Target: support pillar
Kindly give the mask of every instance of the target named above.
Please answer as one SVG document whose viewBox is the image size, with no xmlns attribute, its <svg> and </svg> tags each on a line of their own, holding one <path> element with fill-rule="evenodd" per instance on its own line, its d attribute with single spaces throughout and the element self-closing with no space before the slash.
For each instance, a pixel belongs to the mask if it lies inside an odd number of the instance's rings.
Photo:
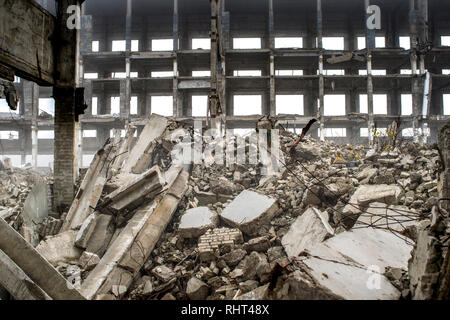
<svg viewBox="0 0 450 320">
<path fill-rule="evenodd" d="M 324 60 L 323 53 L 323 45 L 322 41 L 323 37 L 323 28 L 322 5 L 322 0 L 317 0 L 317 34 L 319 54 L 319 103 L 318 107 L 319 127 L 319 137 L 321 141 L 325 141 L 324 130 L 324 96 L 325 94 L 324 89 L 323 58 Z"/>
<path fill-rule="evenodd" d="M 366 35 L 367 57 L 367 88 L 368 110 L 368 118 L 369 144 L 372 145 L 374 141 L 374 136 L 373 132 L 374 126 L 373 97 L 373 87 L 372 64 L 372 49 L 375 48 L 375 30 L 370 29 L 366 27 Z M 370 15 L 367 13 L 367 9 L 370 5 L 370 0 L 365 0 L 366 22 Z"/>
<path fill-rule="evenodd" d="M 79 55 L 79 47 L 78 47 L 80 35 L 79 30 L 67 28 L 67 22 L 72 11 L 67 8 L 74 5 L 81 9 L 81 5 L 80 0 L 58 0 L 57 16 L 55 28 L 55 43 L 59 43 L 55 53 L 55 85 L 53 91 L 55 102 L 55 114 L 54 125 L 55 129 L 54 150 L 54 210 L 61 213 L 67 210 L 71 204 L 73 199 L 75 190 L 74 185 L 78 175 L 77 142 L 76 132 L 79 122 L 76 122 L 75 89 L 79 81 L 77 64 Z M 81 25 L 81 16 L 77 16 L 78 21 Z"/>
</svg>

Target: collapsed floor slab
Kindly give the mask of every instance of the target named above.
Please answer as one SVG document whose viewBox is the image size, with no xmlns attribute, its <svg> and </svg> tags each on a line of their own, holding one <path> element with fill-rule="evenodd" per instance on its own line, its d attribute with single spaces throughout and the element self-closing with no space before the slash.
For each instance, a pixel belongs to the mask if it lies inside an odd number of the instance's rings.
<svg viewBox="0 0 450 320">
<path fill-rule="evenodd" d="M 180 200 L 186 191 L 187 187 L 188 173 L 181 171 L 170 186 L 165 195 L 149 204 L 144 205 L 142 209 L 138 210 L 107 251 L 99 263 L 90 274 L 82 285 L 81 292 L 86 298 L 91 299 L 102 293 L 107 293 L 111 290 L 113 285 L 122 285 L 128 288 L 139 270 L 144 264 L 172 217 Z"/>
<path fill-rule="evenodd" d="M 96 207 L 101 195 L 104 186 L 107 180 L 108 171 L 108 167 L 107 163 L 110 163 L 113 159 L 116 151 L 112 144 L 107 142 L 104 148 L 100 149 L 97 153 L 88 171 L 85 176 L 81 185 L 67 215 L 66 219 L 61 230 L 64 231 L 71 229 L 79 229 L 87 217 L 94 212 L 94 208 Z"/>
</svg>

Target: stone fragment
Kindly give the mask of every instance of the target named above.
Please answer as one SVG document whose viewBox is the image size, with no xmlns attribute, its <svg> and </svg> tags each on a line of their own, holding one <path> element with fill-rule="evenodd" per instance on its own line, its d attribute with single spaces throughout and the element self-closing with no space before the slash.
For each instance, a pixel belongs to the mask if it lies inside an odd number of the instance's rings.
<svg viewBox="0 0 450 320">
<path fill-rule="evenodd" d="M 361 185 L 354 193 L 351 197 L 349 202 L 343 209 L 341 217 L 336 217 L 338 221 L 334 222 L 340 222 L 349 227 L 354 225 L 359 215 L 368 207 L 370 203 L 376 202 L 394 205 L 398 203 L 402 190 L 399 186 L 393 185 L 386 185 L 382 184 L 380 185 Z"/>
<path fill-rule="evenodd" d="M 249 253 L 253 251 L 260 252 L 266 252 L 270 247 L 270 243 L 268 238 L 266 237 L 257 237 L 259 238 L 254 238 L 250 240 L 246 243 L 244 244 L 243 248 Z"/>
<path fill-rule="evenodd" d="M 87 271 L 89 271 L 91 270 L 100 262 L 100 258 L 96 254 L 85 251 L 84 251 L 79 260 L 79 261 L 81 268 Z"/>
<path fill-rule="evenodd" d="M 234 300 L 253 300 L 257 301 L 266 300 L 268 299 L 269 291 L 269 283 L 265 285 L 257 288 L 247 293 L 241 295 L 235 298 Z"/>
<path fill-rule="evenodd" d="M 249 190 L 244 190 L 224 209 L 220 216 L 225 223 L 239 229 L 243 232 L 251 236 L 257 234 L 260 229 L 261 225 L 269 223 L 270 221 L 275 215 L 277 213 L 278 207 L 277 201 L 274 199 Z"/>
<path fill-rule="evenodd" d="M 155 267 L 152 271 L 152 274 L 160 280 L 164 282 L 167 282 L 176 277 L 176 275 L 173 271 L 173 270 L 168 267 L 164 265 L 163 265 Z"/>
<path fill-rule="evenodd" d="M 247 255 L 247 252 L 244 250 L 240 249 L 236 249 L 222 256 L 223 260 L 225 261 L 228 266 L 233 267 L 237 266 L 242 259 Z"/>
<path fill-rule="evenodd" d="M 236 192 L 236 187 L 234 183 L 223 177 L 218 178 L 220 179 L 215 179 L 210 181 L 211 189 L 215 194 L 218 194 L 231 195 Z"/>
<path fill-rule="evenodd" d="M 193 208 L 186 211 L 181 218 L 179 229 L 179 235 L 184 238 L 197 238 L 204 234 L 208 230 L 217 227 L 219 220 L 218 216 L 207 207 L 200 207 L 196 208 Z"/>
<path fill-rule="evenodd" d="M 282 244 L 286 252 L 290 256 L 297 256 L 306 249 L 310 248 L 322 242 L 328 237 L 334 235 L 334 231 L 328 222 L 328 214 L 315 208 L 309 208 L 309 209 L 296 219 L 296 220 L 291 226 L 288 232 L 282 239 Z"/>
<path fill-rule="evenodd" d="M 362 228 L 370 226 L 376 228 L 391 230 L 407 236 L 417 234 L 417 228 L 419 224 L 419 213 L 413 209 L 409 209 L 408 207 L 395 205 L 389 205 L 382 203 L 375 202 L 370 204 L 368 208 L 360 215 L 354 227 L 357 228 Z"/>
<path fill-rule="evenodd" d="M 122 285 L 113 285 L 111 291 L 115 297 L 117 297 L 119 299 L 123 298 L 127 291 L 127 287 Z"/>
<path fill-rule="evenodd" d="M 207 284 L 195 277 L 192 277 L 188 282 L 187 284 L 186 293 L 190 300 L 205 300 L 208 295 L 209 288 Z"/>
<path fill-rule="evenodd" d="M 269 262 L 272 262 L 278 259 L 285 257 L 286 255 L 282 246 L 276 246 L 278 247 L 273 247 L 267 250 L 267 253 Z"/>
<path fill-rule="evenodd" d="M 59 261 L 60 262 L 66 262 L 75 261 L 79 259 L 82 253 L 82 251 L 74 245 L 75 240 L 77 232 L 72 230 L 68 230 L 55 236 L 48 237 L 48 238 L 40 242 L 36 249 L 45 259 L 53 265 L 57 265 Z"/>
</svg>

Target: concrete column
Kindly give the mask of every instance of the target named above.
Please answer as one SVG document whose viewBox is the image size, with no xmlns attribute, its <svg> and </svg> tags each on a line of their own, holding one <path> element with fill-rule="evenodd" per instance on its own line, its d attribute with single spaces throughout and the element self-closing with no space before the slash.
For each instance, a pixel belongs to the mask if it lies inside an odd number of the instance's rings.
<svg viewBox="0 0 450 320">
<path fill-rule="evenodd" d="M 132 0 L 127 0 L 126 15 L 126 27 L 125 33 L 126 41 L 126 51 L 129 52 L 130 52 L 131 48 L 131 36 L 132 16 Z"/>
<path fill-rule="evenodd" d="M 174 9 L 173 14 L 173 47 L 174 51 L 178 51 L 179 49 L 179 43 L 178 38 L 179 40 L 179 25 L 178 6 L 178 0 L 173 0 L 173 5 Z"/>
<path fill-rule="evenodd" d="M 319 137 L 321 141 L 325 141 L 324 132 L 324 96 L 325 94 L 324 89 L 323 60 L 323 45 L 322 41 L 323 37 L 323 28 L 322 5 L 322 0 L 317 0 L 317 39 L 318 49 L 320 50 L 319 57 L 319 67 L 318 65 L 319 73 L 319 103 L 318 107 L 319 127 Z"/>
<path fill-rule="evenodd" d="M 273 49 L 274 49 L 275 45 L 274 44 L 274 17 L 273 0 L 268 0 L 269 7 L 268 26 L 268 48 Z"/>
<path fill-rule="evenodd" d="M 55 53 L 56 64 L 55 69 L 57 76 L 53 93 L 55 100 L 55 116 L 54 125 L 55 129 L 54 150 L 54 210 L 57 212 L 62 212 L 68 209 L 72 202 L 74 195 L 74 186 L 78 173 L 78 162 L 76 150 L 77 146 L 76 135 L 76 130 L 79 125 L 76 121 L 75 88 L 77 87 L 79 78 L 77 64 L 79 53 L 79 42 L 80 34 L 78 29 L 68 29 L 66 23 L 69 18 L 68 7 L 74 5 L 80 7 L 80 0 L 59 0 L 55 30 L 55 43 L 59 44 Z"/>
<path fill-rule="evenodd" d="M 179 101 L 178 82 L 178 61 L 176 57 L 175 57 L 173 61 L 173 71 L 174 75 L 173 80 L 173 117 L 177 117 L 181 115 L 181 111 L 179 109 Z"/>
<path fill-rule="evenodd" d="M 75 122 L 75 116 L 74 103 L 75 97 L 73 89 L 60 89 L 54 88 L 54 94 L 56 102 L 55 109 L 55 114 L 54 127 L 55 129 L 54 148 L 54 211 L 66 210 L 72 202 L 75 190 L 74 185 L 76 180 L 78 163 L 77 156 L 76 130 L 80 123 Z"/>
<path fill-rule="evenodd" d="M 372 30 L 366 27 L 366 36 L 367 52 L 368 50 L 367 57 L 367 87 L 368 109 L 368 120 L 369 140 L 369 144 L 373 143 L 373 137 L 372 131 L 374 127 L 373 99 L 373 88 L 372 65 L 372 49 L 375 48 L 375 30 Z M 370 6 L 370 0 L 365 0 L 365 10 Z M 366 21 L 369 16 L 366 12 Z"/>
<path fill-rule="evenodd" d="M 19 131 L 19 136 L 21 155 L 21 165 L 25 165 L 26 163 L 27 147 L 26 149 L 27 136 L 26 138 L 27 130 L 28 129 L 22 128 Z"/>
<path fill-rule="evenodd" d="M 33 121 L 32 128 L 31 126 L 32 140 L 32 163 L 33 169 L 36 169 L 37 167 L 38 147 L 38 129 L 36 121 Z"/>
<path fill-rule="evenodd" d="M 269 103 L 269 112 L 270 116 L 275 116 L 276 114 L 276 97 L 275 80 L 276 82 L 275 75 L 275 69 L 274 56 L 275 55 L 271 54 L 270 59 L 270 82 Z"/>
</svg>

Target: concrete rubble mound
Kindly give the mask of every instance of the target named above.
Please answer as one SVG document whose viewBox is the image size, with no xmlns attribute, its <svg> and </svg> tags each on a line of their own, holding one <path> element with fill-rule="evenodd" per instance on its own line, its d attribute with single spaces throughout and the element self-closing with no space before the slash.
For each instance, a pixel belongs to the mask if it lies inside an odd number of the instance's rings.
<svg viewBox="0 0 450 320">
<path fill-rule="evenodd" d="M 182 128 L 193 134 L 192 128 L 164 117 L 153 115 L 148 118 L 139 137 L 132 141 L 136 127 L 129 126 L 125 137 L 116 136 L 107 141 L 79 181 L 77 194 L 68 212 L 60 216 L 51 211 L 51 179 L 29 170 L 13 168 L 5 161 L 0 167 L 0 283 L 14 299 L 187 300 L 331 299 L 368 300 L 431 299 L 449 293 L 437 287 L 450 276 L 440 268 L 448 262 L 449 210 L 439 201 L 446 189 L 442 164 L 449 155 L 440 147 L 405 142 L 386 150 L 318 141 L 306 136 L 295 144 L 298 136 L 280 128 L 280 156 L 283 162 L 278 172 L 267 161 L 260 164 L 209 164 L 210 155 L 205 155 L 202 164 L 178 165 L 174 160 L 183 148 L 176 148 Z M 257 147 L 251 140 L 246 142 L 244 153 Z M 43 269 L 42 275 L 32 270 L 30 264 Z M 9 243 L 13 241 L 18 243 L 13 251 Z"/>
</svg>

